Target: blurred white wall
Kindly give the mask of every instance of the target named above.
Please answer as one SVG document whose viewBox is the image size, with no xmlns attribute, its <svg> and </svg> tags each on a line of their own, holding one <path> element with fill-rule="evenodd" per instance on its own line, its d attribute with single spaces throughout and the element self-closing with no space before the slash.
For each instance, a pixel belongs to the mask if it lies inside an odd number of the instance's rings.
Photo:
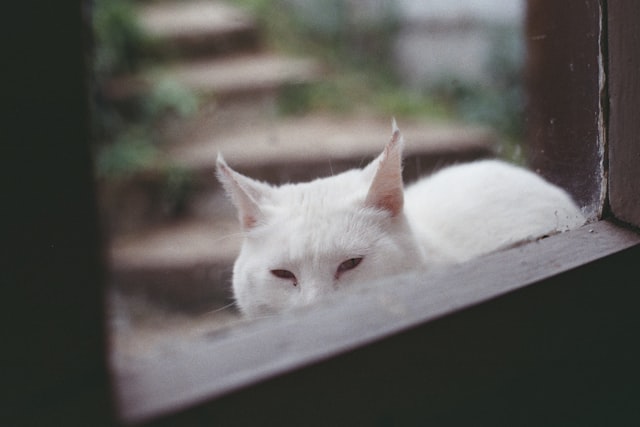
<svg viewBox="0 0 640 427">
<path fill-rule="evenodd" d="M 421 87 L 438 82 L 445 78 L 484 83 L 491 80 L 486 65 L 497 37 L 521 37 L 525 10 L 525 0 L 397 0 L 400 28 L 393 50 L 395 68 L 409 87 Z"/>
<path fill-rule="evenodd" d="M 407 21 L 448 20 L 469 19 L 497 24 L 510 24 L 523 20 L 525 0 L 396 0 L 399 6 L 399 10 L 403 19 Z"/>
</svg>

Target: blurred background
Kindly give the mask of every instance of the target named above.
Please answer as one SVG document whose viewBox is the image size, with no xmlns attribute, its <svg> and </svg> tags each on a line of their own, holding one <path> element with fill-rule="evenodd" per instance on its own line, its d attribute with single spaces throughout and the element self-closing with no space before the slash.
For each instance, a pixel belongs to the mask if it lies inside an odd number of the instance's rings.
<svg viewBox="0 0 640 427">
<path fill-rule="evenodd" d="M 214 177 L 215 158 L 220 150 L 232 167 L 250 176 L 274 183 L 312 179 L 363 165 L 378 154 L 390 136 L 391 118 L 395 117 L 407 140 L 405 175 L 406 182 L 450 163 L 497 156 L 516 163 L 525 163 L 522 147 L 525 102 L 522 85 L 524 0 L 94 0 L 92 14 L 94 41 L 92 84 L 93 139 L 101 207 L 110 260 L 110 312 L 117 350 L 139 352 L 142 345 L 172 334 L 200 333 L 236 320 L 230 292 L 230 272 L 241 241 L 234 212 Z"/>
</svg>

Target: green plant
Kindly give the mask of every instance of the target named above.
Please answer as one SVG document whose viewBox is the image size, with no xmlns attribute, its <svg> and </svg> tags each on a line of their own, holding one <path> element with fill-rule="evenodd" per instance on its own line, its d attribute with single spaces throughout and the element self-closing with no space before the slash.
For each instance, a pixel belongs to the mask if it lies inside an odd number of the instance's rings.
<svg viewBox="0 0 640 427">
<path fill-rule="evenodd" d="M 127 0 L 95 0 L 93 9 L 94 51 L 94 71 L 98 79 L 124 72 L 132 72 L 137 68 L 140 54 L 148 40 L 139 26 L 135 17 L 135 10 L 132 2 Z"/>
<path fill-rule="evenodd" d="M 199 104 L 199 100 L 196 94 L 178 82 L 172 79 L 164 77 L 154 79 L 150 92 L 141 99 L 141 106 L 145 120 L 151 122 L 156 121 L 167 114 L 173 114 L 183 118 L 188 117 L 198 111 Z"/>
<path fill-rule="evenodd" d="M 390 61 L 383 59 L 392 57 L 391 44 L 399 22 L 395 2 L 383 1 L 375 3 L 381 7 L 375 10 L 356 10 L 363 5 L 345 0 L 334 0 L 320 2 L 312 0 L 235 0 L 236 4 L 246 8 L 255 15 L 272 49 L 298 54 L 309 55 L 320 60 L 329 71 L 320 82 L 284 88 L 278 99 L 280 113 L 286 115 L 307 113 L 313 111 L 331 112 L 341 114 L 366 110 L 375 114 L 402 116 L 438 118 L 446 117 L 448 113 L 429 93 L 410 91 L 402 86 L 395 75 Z M 284 6 L 291 13 L 282 13 Z"/>
<path fill-rule="evenodd" d="M 188 196 L 191 192 L 193 183 L 193 176 L 190 171 L 181 167 L 173 165 L 170 165 L 166 170 L 166 178 L 164 182 L 163 194 L 165 209 L 173 214 L 178 214 L 185 209 Z"/>
<path fill-rule="evenodd" d="M 199 99 L 195 94 L 175 81 L 164 77 L 159 72 L 151 81 L 150 89 L 119 104 L 109 98 L 106 88 L 119 75 L 130 75 L 139 71 L 142 66 L 143 51 L 150 46 L 150 39 L 144 33 L 137 21 L 135 7 L 130 0 L 97 0 L 93 11 L 94 45 L 92 110 L 97 172 L 99 177 L 109 180 L 132 175 L 142 170 L 152 168 L 158 171 L 171 168 L 170 162 L 164 158 L 158 147 L 162 142 L 156 130 L 162 121 L 172 116 L 186 117 L 198 111 Z"/>
<path fill-rule="evenodd" d="M 96 164 L 97 172 L 100 177 L 115 178 L 119 178 L 129 176 L 144 168 L 148 168 L 160 162 L 160 155 L 158 150 L 150 140 L 146 130 L 138 127 L 130 127 L 125 131 L 116 136 L 114 140 L 109 143 L 103 144 L 98 150 Z"/>
<path fill-rule="evenodd" d="M 170 161 L 164 157 L 159 147 L 163 142 L 156 130 L 161 122 L 172 116 L 184 118 L 196 113 L 199 106 L 199 99 L 194 93 L 172 80 L 166 78 L 155 81 L 149 92 L 131 101 L 133 113 L 128 116 L 109 103 L 94 109 L 94 123 L 95 133 L 101 135 L 102 139 L 98 142 L 97 153 L 97 171 L 99 176 L 108 179 L 121 177 L 125 175 L 132 175 L 141 170 L 152 168 L 158 171 L 172 167 Z"/>
<path fill-rule="evenodd" d="M 461 81 L 447 77 L 443 78 L 428 89 L 456 117 L 464 121 L 487 125 L 498 132 L 501 138 L 500 153 L 504 158 L 519 163 L 524 163 L 521 147 L 524 130 L 525 103 L 522 76 L 524 49 L 520 35 L 510 28 L 495 28 L 492 34 L 492 46 L 484 66 L 491 80 L 484 84 Z"/>
<path fill-rule="evenodd" d="M 363 73 L 351 70 L 346 70 L 318 83 L 292 87 L 284 90 L 279 98 L 279 112 L 286 115 L 304 114 L 313 111 L 319 111 L 342 114 L 349 113 L 366 112 L 377 115 L 413 118 L 446 119 L 450 116 L 450 111 L 445 108 L 444 104 L 427 93 L 406 89 L 389 81 L 387 77 L 380 77 L 373 73 Z"/>
<path fill-rule="evenodd" d="M 393 7 L 396 3 L 385 1 L 375 3 L 387 7 L 372 18 L 366 14 L 354 14 L 351 8 L 359 3 L 342 0 L 318 1 L 312 0 L 234 0 L 239 4 L 246 7 L 256 15 L 262 28 L 267 34 L 271 47 L 288 52 L 310 55 L 321 60 L 331 72 L 318 83 L 287 88 L 279 98 L 280 113 L 287 115 L 321 111 L 343 114 L 365 110 L 387 116 L 433 119 L 454 119 L 486 125 L 496 130 L 501 138 L 502 156 L 520 163 L 523 159 L 519 147 L 523 132 L 524 100 L 521 76 L 523 52 L 522 37 L 511 28 L 494 28 L 492 36 L 492 47 L 485 65 L 488 75 L 492 76 L 489 84 L 481 85 L 448 77 L 433 85 L 420 90 L 406 88 L 394 72 L 391 62 L 391 43 L 398 28 L 397 14 Z M 291 13 L 281 13 L 285 5 Z"/>
</svg>

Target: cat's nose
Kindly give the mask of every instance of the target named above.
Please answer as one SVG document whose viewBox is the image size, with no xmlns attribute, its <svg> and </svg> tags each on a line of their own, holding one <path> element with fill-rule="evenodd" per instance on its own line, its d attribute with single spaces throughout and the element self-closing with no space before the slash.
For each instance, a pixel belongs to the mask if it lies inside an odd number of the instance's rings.
<svg viewBox="0 0 640 427">
<path fill-rule="evenodd" d="M 308 289 L 301 292 L 299 303 L 300 301 L 300 305 L 308 305 L 313 303 L 319 299 L 320 297 L 320 293 L 315 289 Z"/>
<path fill-rule="evenodd" d="M 300 294 L 299 304 L 304 306 L 314 303 L 320 299 L 328 293 L 326 289 L 327 287 L 321 284 L 317 283 L 305 283 L 302 287 Z"/>
</svg>

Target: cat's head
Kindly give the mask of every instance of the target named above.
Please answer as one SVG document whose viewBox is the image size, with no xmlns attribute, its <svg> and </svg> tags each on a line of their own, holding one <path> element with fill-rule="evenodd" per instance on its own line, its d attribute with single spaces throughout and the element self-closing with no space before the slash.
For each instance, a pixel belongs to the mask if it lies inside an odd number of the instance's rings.
<svg viewBox="0 0 640 427">
<path fill-rule="evenodd" d="M 217 163 L 218 177 L 235 205 L 244 234 L 244 241 L 233 270 L 233 291 L 238 305 L 244 314 L 254 316 L 269 314 L 308 304 L 327 294 L 356 283 L 407 271 L 422 260 L 422 254 L 413 237 L 403 212 L 402 151 L 403 139 L 394 122 L 393 136 L 383 152 L 366 167 L 306 183 L 288 184 L 276 187 L 249 178 L 231 169 L 220 155 Z"/>
</svg>

